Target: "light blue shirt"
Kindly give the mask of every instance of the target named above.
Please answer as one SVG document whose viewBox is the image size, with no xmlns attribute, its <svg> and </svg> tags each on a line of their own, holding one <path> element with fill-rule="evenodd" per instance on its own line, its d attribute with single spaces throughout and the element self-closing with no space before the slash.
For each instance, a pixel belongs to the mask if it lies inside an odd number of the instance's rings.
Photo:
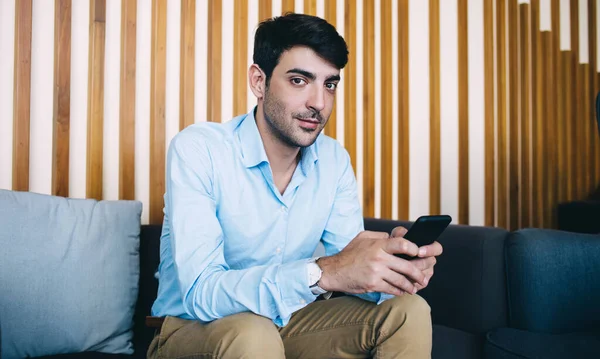
<svg viewBox="0 0 600 359">
<path fill-rule="evenodd" d="M 293 313 L 317 299 L 308 286 L 307 263 L 321 241 L 328 256 L 338 253 L 364 228 L 362 212 L 358 198 L 356 181 L 347 151 L 335 140 L 321 133 L 313 145 L 301 150 L 301 159 L 283 195 L 276 188 L 266 153 L 252 111 L 223 124 L 202 123 L 189 126 L 174 137 L 169 147 L 167 159 L 164 221 L 161 234 L 158 296 L 151 312 L 156 316 L 174 316 L 208 322 L 240 312 L 252 312 L 271 319 L 277 326 L 285 326 Z M 391 296 L 378 293 L 358 295 L 364 299 L 380 303 Z"/>
</svg>

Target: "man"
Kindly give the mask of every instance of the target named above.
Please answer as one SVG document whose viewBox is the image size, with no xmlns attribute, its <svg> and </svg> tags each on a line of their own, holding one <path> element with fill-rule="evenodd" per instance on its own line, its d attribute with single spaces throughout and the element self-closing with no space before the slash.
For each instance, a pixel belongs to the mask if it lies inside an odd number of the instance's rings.
<svg viewBox="0 0 600 359">
<path fill-rule="evenodd" d="M 223 124 L 206 123 L 190 126 L 174 138 L 168 151 L 164 222 L 161 240 L 161 256 L 158 297 L 153 307 L 153 315 L 166 318 L 148 351 L 149 358 L 355 358 L 373 356 L 380 358 L 427 358 L 431 352 L 431 323 L 429 305 L 415 293 L 426 286 L 433 273 L 435 257 L 443 252 L 439 243 L 420 248 L 401 237 L 406 230 L 398 227 L 390 234 L 364 231 L 356 183 L 348 154 L 339 142 L 320 134 L 332 111 L 340 70 L 346 65 L 348 52 L 345 42 L 331 25 L 317 17 L 289 14 L 262 22 L 255 35 L 254 63 L 249 70 L 249 86 L 259 102 L 253 111 Z M 327 255 L 317 259 L 311 258 L 319 242 L 323 243 Z M 395 257 L 395 252 L 417 257 L 409 261 Z M 350 294 L 330 299 L 333 291 Z"/>
</svg>

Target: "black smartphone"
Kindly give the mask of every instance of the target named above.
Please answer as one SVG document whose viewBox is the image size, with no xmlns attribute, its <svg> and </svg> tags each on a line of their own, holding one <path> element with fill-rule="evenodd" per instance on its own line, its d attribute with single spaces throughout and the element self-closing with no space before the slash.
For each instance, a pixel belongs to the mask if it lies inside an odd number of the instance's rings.
<svg viewBox="0 0 600 359">
<path fill-rule="evenodd" d="M 412 225 L 404 236 L 404 238 L 414 243 L 419 247 L 430 244 L 437 240 L 438 238 L 450 224 L 452 220 L 451 216 L 447 215 L 426 215 L 418 218 Z M 394 254 L 398 257 L 409 260 L 415 258 L 404 254 Z"/>
</svg>

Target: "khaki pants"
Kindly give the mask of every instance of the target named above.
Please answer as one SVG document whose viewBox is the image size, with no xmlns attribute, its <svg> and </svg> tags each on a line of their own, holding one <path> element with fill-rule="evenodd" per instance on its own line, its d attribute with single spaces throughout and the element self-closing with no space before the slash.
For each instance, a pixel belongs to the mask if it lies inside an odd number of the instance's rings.
<svg viewBox="0 0 600 359">
<path fill-rule="evenodd" d="M 349 296 L 317 301 L 294 313 L 289 323 L 280 329 L 269 319 L 250 313 L 235 314 L 206 324 L 174 317 L 166 317 L 159 333 L 154 338 L 148 350 L 148 358 L 277 358 L 306 358 L 310 359 L 325 358 L 408 358 L 415 359 L 431 357 L 432 334 L 430 307 L 420 296 L 407 294 L 386 301 L 379 305 Z"/>
</svg>

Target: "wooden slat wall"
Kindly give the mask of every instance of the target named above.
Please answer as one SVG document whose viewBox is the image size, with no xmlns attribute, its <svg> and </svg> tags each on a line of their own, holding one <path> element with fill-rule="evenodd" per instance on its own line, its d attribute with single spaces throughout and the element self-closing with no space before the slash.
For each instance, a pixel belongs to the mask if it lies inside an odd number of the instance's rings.
<svg viewBox="0 0 600 359">
<path fill-rule="evenodd" d="M 53 129 L 52 180 L 52 194 L 67 197 L 69 194 L 69 155 L 70 133 L 70 82 L 71 60 L 71 0 L 56 0 L 55 5 L 54 77 Z"/>
<path fill-rule="evenodd" d="M 152 29 L 151 52 L 151 86 L 150 93 L 151 99 L 150 104 L 151 108 L 150 113 L 150 206 L 149 213 L 150 223 L 162 223 L 163 213 L 163 196 L 165 189 L 165 111 L 166 94 L 165 90 L 166 82 L 166 37 L 167 5 L 166 0 L 154 0 L 152 8 Z M 212 111 L 219 111 L 217 108 Z M 210 4 L 215 3 L 211 0 Z"/>
<path fill-rule="evenodd" d="M 429 43 L 430 59 L 429 63 L 430 75 L 430 161 L 430 195 L 429 202 L 431 214 L 441 214 L 441 162 L 440 133 L 440 104 L 441 106 L 440 92 L 440 0 L 429 0 Z"/>
<path fill-rule="evenodd" d="M 120 139 L 119 148 L 119 199 L 131 200 L 135 199 L 135 107 L 136 75 L 136 28 L 137 0 L 121 2 L 121 58 L 120 81 L 120 128 L 119 135 Z"/>
<path fill-rule="evenodd" d="M 361 161 L 364 171 L 355 174 L 363 186 L 361 196 L 365 217 L 378 213 L 385 218 L 414 219 L 409 201 L 419 201 L 420 190 L 428 191 L 429 202 L 413 210 L 440 213 L 443 201 L 455 197 L 458 212 L 454 222 L 468 224 L 475 213 L 473 202 L 483 208 L 482 224 L 515 229 L 525 227 L 557 227 L 556 208 L 559 203 L 586 198 L 600 182 L 600 139 L 595 122 L 595 98 L 600 86 L 600 76 L 597 72 L 596 1 L 587 0 L 589 63 L 580 64 L 579 0 L 570 0 L 571 50 L 560 51 L 560 0 L 551 0 L 551 31 L 540 32 L 541 0 L 532 0 L 530 5 L 507 0 L 483 1 L 483 44 L 469 43 L 469 23 L 480 9 L 467 0 L 457 0 L 456 19 L 448 19 L 454 14 L 440 13 L 441 0 L 428 0 L 429 6 L 407 0 L 395 2 L 381 1 L 379 10 L 374 2 L 323 0 L 281 0 L 281 13 L 293 11 L 297 3 L 308 14 L 316 14 L 320 5 L 329 23 L 344 22 L 344 36 L 351 54 L 343 74 L 344 94 L 343 123 L 336 122 L 336 106 L 324 133 L 335 138 L 339 126 L 344 126 L 344 144 L 355 170 Z M 147 191 L 150 224 L 162 221 L 167 132 L 166 101 L 167 45 L 167 0 L 151 0 L 150 45 L 138 44 L 138 6 L 149 6 L 146 2 L 121 1 L 120 38 L 119 160 L 118 195 L 120 199 L 138 199 L 136 172 L 138 156 L 145 156 L 149 163 Z M 179 68 L 179 130 L 194 123 L 198 112 L 203 120 L 220 122 L 229 120 L 222 117 L 223 100 L 234 99 L 226 112 L 238 115 L 248 111 L 247 72 L 248 35 L 256 22 L 273 16 L 274 0 L 239 0 L 234 9 L 223 9 L 223 1 L 181 0 L 180 36 Z M 87 198 L 103 199 L 103 171 L 114 173 L 111 162 L 103 163 L 105 134 L 104 115 L 106 0 L 90 0 L 88 53 L 87 128 L 85 162 Z M 71 71 L 78 68 L 71 65 L 71 0 L 55 0 L 54 53 L 53 120 L 51 194 L 69 196 L 70 160 L 71 127 L 76 119 L 71 118 Z M 12 189 L 29 191 L 30 164 L 30 134 L 32 30 L 32 0 L 16 1 L 15 11 L 13 108 Z M 442 118 L 441 113 L 441 63 L 440 22 L 452 20 L 458 24 L 457 50 L 458 142 L 441 141 Z M 417 44 L 407 41 L 415 20 L 409 17 L 409 3 L 428 10 L 429 33 L 424 40 L 429 52 L 429 115 L 408 127 L 412 111 L 421 111 L 420 102 L 409 103 L 409 88 L 415 85 L 409 65 L 409 51 Z M 137 67 L 138 51 L 150 52 L 149 127 L 141 130 L 136 125 L 137 82 L 142 75 Z M 456 192 L 442 193 L 451 179 L 441 177 L 441 154 L 451 146 L 457 146 Z M 477 149 L 485 152 L 481 159 L 484 199 L 474 195 L 470 173 Z M 409 177 L 409 169 L 417 157 L 429 171 L 429 184 L 414 183 L 416 176 Z M 469 95 L 482 90 L 485 101 L 482 113 L 470 112 Z M 224 62 L 221 41 L 231 36 L 235 42 L 233 63 Z M 430 155 L 409 153 L 411 141 L 426 141 Z M 381 152 L 376 145 L 375 116 L 381 114 Z M 470 141 L 477 124 L 483 125 L 485 142 Z M 477 56 L 468 56 L 474 49 L 483 55 L 483 73 L 477 75 Z M 429 128 L 422 139 L 410 138 L 410 131 L 423 131 L 421 120 Z M 472 76 L 483 76 L 482 89 L 470 88 Z M 148 153 L 136 154 L 139 138 L 149 145 Z M 231 84 L 221 83 L 222 72 L 234 70 Z M 381 66 L 381 84 L 376 89 L 375 68 Z M 380 160 L 381 183 L 376 183 L 376 161 Z M 344 19 L 338 19 L 338 7 L 343 6 Z M 199 85 L 196 72 L 206 70 Z M 375 24 L 376 11 L 381 12 L 381 23 Z M 378 29 L 381 34 L 379 47 L 374 36 Z M 392 166 L 396 145 L 398 150 L 396 166 Z M 359 42 L 364 45 L 361 54 L 355 51 Z M 363 145 L 361 153 L 356 150 L 359 138 Z M 204 16 L 210 20 L 197 22 L 196 16 Z M 196 26 L 207 26 L 205 31 L 196 32 Z M 392 47 L 398 45 L 397 63 Z M 357 103 L 362 105 L 362 112 L 357 114 Z M 232 21 L 231 30 L 222 26 Z M 393 98 L 397 80 L 398 96 Z M 390 76 L 396 68 L 398 78 Z M 397 33 L 391 28 L 396 20 Z"/>
<path fill-rule="evenodd" d="M 196 0 L 182 0 L 181 5 L 181 25 L 180 70 L 180 130 L 194 123 L 195 99 L 195 49 L 196 7 Z M 243 22 L 244 18 L 240 18 L 236 17 L 236 27 L 242 25 L 247 26 L 247 12 L 244 11 L 246 22 Z M 246 53 L 247 49 L 245 46 L 246 42 L 244 37 L 243 43 L 240 43 L 238 48 L 242 53 Z M 243 0 L 238 2 L 240 7 L 245 3 L 247 8 L 247 0 Z M 245 86 L 242 86 L 244 101 L 246 98 Z M 236 102 L 234 99 L 234 107 Z"/>
<path fill-rule="evenodd" d="M 88 78 L 88 113 L 87 136 L 87 152 L 86 197 L 101 200 L 103 189 L 102 183 L 103 173 L 103 147 L 104 99 L 104 69 L 106 18 L 106 0 L 91 0 L 90 5 L 89 65 Z"/>
<path fill-rule="evenodd" d="M 375 62 L 375 2 L 364 2 L 363 7 L 363 113 L 363 211 L 366 216 L 373 217 L 375 212 L 374 207 L 375 185 L 375 99 L 375 67 L 378 66 Z"/>
</svg>

